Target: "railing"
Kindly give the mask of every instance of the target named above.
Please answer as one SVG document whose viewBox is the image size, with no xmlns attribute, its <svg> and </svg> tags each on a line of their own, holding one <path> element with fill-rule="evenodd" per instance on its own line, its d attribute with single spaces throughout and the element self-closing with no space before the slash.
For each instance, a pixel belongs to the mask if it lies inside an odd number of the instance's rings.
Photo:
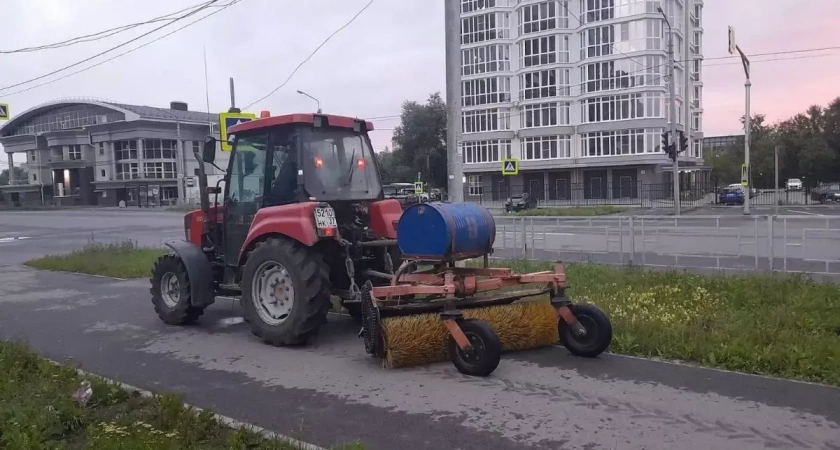
<svg viewBox="0 0 840 450">
<path fill-rule="evenodd" d="M 563 179 L 549 180 L 547 191 L 544 179 L 525 180 L 525 186 L 515 189 L 508 186 L 492 190 L 485 187 L 465 186 L 464 193 L 464 200 L 493 208 L 503 208 L 507 198 L 527 192 L 537 199 L 538 208 L 611 205 L 644 207 L 649 208 L 661 208 L 674 207 L 673 183 L 660 183 L 622 182 L 569 184 Z M 716 203 L 715 186 L 704 181 L 695 183 L 683 183 L 680 188 L 681 207 L 697 207 Z"/>
<path fill-rule="evenodd" d="M 542 261 L 591 262 L 606 264 L 693 269 L 702 271 L 761 272 L 773 271 L 840 276 L 840 216 L 749 216 L 734 215 L 730 216 L 637 216 L 615 217 L 497 217 L 496 222 L 497 233 L 494 248 L 494 256 L 508 258 L 523 258 Z"/>
</svg>

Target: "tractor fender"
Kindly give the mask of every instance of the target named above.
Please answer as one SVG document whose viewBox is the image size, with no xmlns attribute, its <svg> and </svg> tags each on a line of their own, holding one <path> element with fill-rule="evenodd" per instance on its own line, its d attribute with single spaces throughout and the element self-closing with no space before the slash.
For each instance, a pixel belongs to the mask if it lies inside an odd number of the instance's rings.
<svg viewBox="0 0 840 450">
<path fill-rule="evenodd" d="M 183 240 L 172 241 L 166 242 L 165 245 L 174 251 L 183 263 L 190 281 L 191 304 L 196 307 L 206 307 L 215 302 L 215 293 L 213 287 L 212 269 L 209 261 L 206 255 L 201 248 L 191 242 Z"/>
<path fill-rule="evenodd" d="M 269 207 L 260 209 L 255 216 L 238 256 L 239 265 L 242 266 L 248 252 L 254 248 L 255 244 L 270 236 L 283 235 L 305 246 L 310 247 L 317 243 L 320 239 L 317 234 L 314 215 L 314 210 L 319 205 L 318 201 Z"/>
</svg>

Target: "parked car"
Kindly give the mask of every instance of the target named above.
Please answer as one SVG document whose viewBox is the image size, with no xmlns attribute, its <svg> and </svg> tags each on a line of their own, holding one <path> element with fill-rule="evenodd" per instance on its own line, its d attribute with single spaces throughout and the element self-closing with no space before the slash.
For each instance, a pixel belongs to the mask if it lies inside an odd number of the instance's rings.
<svg viewBox="0 0 840 450">
<path fill-rule="evenodd" d="M 788 191 L 797 191 L 802 190 L 803 187 L 802 182 L 800 179 L 793 178 L 786 180 L 785 186 L 785 190 Z"/>
<path fill-rule="evenodd" d="M 743 189 L 740 185 L 736 185 L 735 184 L 736 188 L 731 185 L 721 191 L 719 198 L 719 204 L 728 205 L 736 204 L 739 205 L 743 205 L 745 201 L 744 193 Z"/>
<path fill-rule="evenodd" d="M 731 184 L 725 189 L 736 190 L 740 190 L 743 194 L 744 190 L 744 187 L 739 183 L 733 183 L 735 184 Z M 757 195 L 757 190 L 754 188 L 750 188 L 749 191 L 749 198 L 753 198 Z"/>
<path fill-rule="evenodd" d="M 811 200 L 821 203 L 833 202 L 840 201 L 840 183 L 822 183 L 811 191 L 810 196 Z"/>
<path fill-rule="evenodd" d="M 513 212 L 517 211 L 533 209 L 537 208 L 537 199 L 526 192 L 520 195 L 510 197 L 506 200 L 505 204 L 505 208 L 507 212 Z"/>
</svg>

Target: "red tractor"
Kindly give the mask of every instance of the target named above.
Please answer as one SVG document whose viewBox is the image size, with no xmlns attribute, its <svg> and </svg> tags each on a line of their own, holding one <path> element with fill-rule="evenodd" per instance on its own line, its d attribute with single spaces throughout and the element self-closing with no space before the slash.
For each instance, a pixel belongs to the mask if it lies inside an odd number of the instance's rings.
<svg viewBox="0 0 840 450">
<path fill-rule="evenodd" d="M 224 178 L 214 187 L 208 187 L 203 163 L 214 164 L 218 140 L 208 136 L 198 162 L 201 209 L 184 215 L 186 240 L 166 243 L 173 252 L 158 259 L 151 277 L 151 295 L 157 315 L 167 324 L 181 325 L 195 322 L 217 296 L 240 296 L 245 318 L 256 335 L 271 345 L 301 345 L 318 332 L 332 306 L 331 296 L 336 295 L 355 318 L 360 318 L 359 287 L 372 278 L 385 285 L 400 259 L 395 228 L 403 210 L 397 200 L 384 199 L 378 165 L 368 136 L 373 124 L 354 118 L 315 114 L 295 114 L 261 118 L 229 128 L 233 148 Z M 212 207 L 209 194 L 215 194 Z"/>
</svg>

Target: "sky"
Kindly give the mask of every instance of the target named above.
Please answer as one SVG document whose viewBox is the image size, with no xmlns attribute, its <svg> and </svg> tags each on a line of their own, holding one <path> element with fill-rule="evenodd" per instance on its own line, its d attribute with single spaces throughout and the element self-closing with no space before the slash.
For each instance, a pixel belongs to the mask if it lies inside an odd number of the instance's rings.
<svg viewBox="0 0 840 450">
<path fill-rule="evenodd" d="M 0 90 L 0 103 L 8 103 L 13 115 L 43 102 L 70 97 L 90 97 L 166 108 L 172 100 L 186 101 L 193 110 L 207 110 L 205 87 L 209 88 L 210 111 L 221 112 L 229 108 L 228 77 L 235 78 L 237 107 L 243 108 L 277 88 L 322 41 L 356 14 L 370 0 L 243 0 L 237 4 L 154 43 L 82 73 L 19 94 L 14 91 L 54 79 L 66 71 L 14 89 Z M 369 118 L 391 116 L 374 122 L 377 129 L 371 136 L 377 152 L 389 144 L 404 100 L 424 101 L 430 93 L 441 92 L 445 99 L 444 16 L 442 0 L 376 0 L 362 15 L 328 42 L 282 88 L 250 108 L 250 113 L 268 109 L 272 114 L 315 111 L 316 102 L 295 92 L 300 89 L 319 99 L 324 112 Z M 703 53 L 708 58 L 727 56 L 727 25 L 734 26 L 738 43 L 747 54 L 754 54 L 840 46 L 840 0 L 710 0 L 705 2 Z M 195 0 L 0 0 L 1 51 L 43 45 L 167 14 L 201 3 Z M 783 120 L 813 104 L 825 105 L 840 93 L 840 50 L 752 58 L 752 112 L 766 114 L 771 122 Z M 704 68 L 704 130 L 707 137 L 743 132 L 739 121 L 744 112 L 744 72 L 737 59 L 708 60 Z M 77 62 L 162 25 L 152 24 L 104 39 L 63 48 L 29 53 L 0 54 L 0 88 L 25 81 Z M 163 29 L 104 56 L 72 68 L 71 72 L 138 46 L 207 14 L 201 13 Z M 818 57 L 759 62 L 764 59 L 800 57 L 822 55 Z M 205 86 L 204 49 L 207 55 L 208 82 Z"/>
</svg>

